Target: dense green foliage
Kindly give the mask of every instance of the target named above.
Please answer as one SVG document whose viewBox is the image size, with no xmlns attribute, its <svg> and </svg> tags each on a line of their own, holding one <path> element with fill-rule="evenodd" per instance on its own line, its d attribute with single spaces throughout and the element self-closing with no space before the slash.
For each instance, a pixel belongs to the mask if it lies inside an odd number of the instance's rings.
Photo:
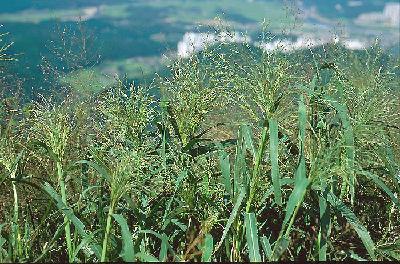
<svg viewBox="0 0 400 264">
<path fill-rule="evenodd" d="M 75 96 L 73 92 L 63 91 L 66 96 L 38 101 L 21 107 L 18 99 L 2 94 L 0 124 L 0 262 L 67 261 L 241 261 L 369 259 L 374 260 L 400 260 L 400 203 L 398 197 L 400 190 L 400 118 L 399 61 L 388 57 L 377 47 L 356 54 L 334 45 L 325 48 L 290 54 L 269 53 L 243 45 L 227 45 L 222 43 L 188 59 L 175 62 L 170 69 L 170 77 L 157 79 L 148 87 L 139 87 L 121 80 L 103 92 L 90 96 Z"/>
</svg>

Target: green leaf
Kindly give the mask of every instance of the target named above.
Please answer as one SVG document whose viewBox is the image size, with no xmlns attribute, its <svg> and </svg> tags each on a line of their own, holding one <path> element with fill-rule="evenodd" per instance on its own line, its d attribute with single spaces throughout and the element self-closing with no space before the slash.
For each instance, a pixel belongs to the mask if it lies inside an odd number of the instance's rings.
<svg viewBox="0 0 400 264">
<path fill-rule="evenodd" d="M 400 239 L 396 239 L 398 240 L 394 242 L 381 245 L 379 245 L 378 249 L 379 253 L 385 256 L 390 260 L 395 260 L 400 261 Z"/>
<path fill-rule="evenodd" d="M 65 221 L 62 225 L 58 226 L 58 227 L 52 238 L 48 244 L 43 248 L 42 249 L 41 255 L 32 262 L 36 262 L 35 263 L 40 261 L 49 251 L 53 249 L 53 248 L 56 244 L 57 241 L 62 234 L 64 230 L 66 223 Z M 1 245 L 0 248 L 1 250 Z"/>
<path fill-rule="evenodd" d="M 243 186 L 239 195 L 232 211 L 229 218 L 227 223 L 223 231 L 223 233 L 221 239 L 217 245 L 215 250 L 213 251 L 215 252 L 219 249 L 227 235 L 229 231 L 232 224 L 236 218 L 238 212 L 241 205 L 246 194 L 246 190 Z"/>
<path fill-rule="evenodd" d="M 295 181 L 295 186 L 289 198 L 286 208 L 285 217 L 282 225 L 282 229 L 283 231 L 293 214 L 297 205 L 302 202 L 307 190 L 307 188 L 309 185 L 309 179 L 305 178 L 303 179 L 298 180 L 300 181 Z"/>
<path fill-rule="evenodd" d="M 329 238 L 330 234 L 331 225 L 330 210 L 330 204 L 327 203 L 327 193 L 328 192 L 324 191 L 323 195 L 319 197 L 320 219 L 320 228 L 318 236 L 318 245 L 319 261 L 326 261 L 327 247 L 327 242 Z"/>
<path fill-rule="evenodd" d="M 82 237 L 86 237 L 87 235 L 85 231 L 85 227 L 83 223 L 75 216 L 72 210 L 63 203 L 62 199 L 54 189 L 49 183 L 45 182 L 44 185 L 44 190 L 49 194 L 51 198 L 53 198 L 56 203 L 57 208 L 73 223 L 78 232 Z"/>
<path fill-rule="evenodd" d="M 173 201 L 175 197 L 176 193 L 179 189 L 183 181 L 187 176 L 188 174 L 186 170 L 185 170 L 180 173 L 175 182 L 175 188 L 174 193 L 168 202 L 165 211 L 164 209 L 163 223 L 162 230 L 165 230 L 168 225 L 170 221 L 167 221 L 168 215 L 170 213 L 170 209 Z"/>
<path fill-rule="evenodd" d="M 300 143 L 299 149 L 300 153 L 299 164 L 296 170 L 295 175 L 295 186 L 300 184 L 306 180 L 306 174 L 305 157 L 304 155 L 305 141 L 307 122 L 307 115 L 306 106 L 304 103 L 304 99 L 302 96 L 299 103 L 299 145 Z"/>
<path fill-rule="evenodd" d="M 251 262 L 261 262 L 261 257 L 259 247 L 257 225 L 256 219 L 254 213 L 246 213 L 245 216 L 245 222 L 246 236 L 249 253 L 249 258 Z"/>
<path fill-rule="evenodd" d="M 307 120 L 307 116 L 306 107 L 304 103 L 304 98 L 301 96 L 299 103 L 299 125 L 300 157 L 298 166 L 295 173 L 295 177 L 294 188 L 292 192 L 289 197 L 286 207 L 284 220 L 282 226 L 278 240 L 275 245 L 273 251 L 273 260 L 278 260 L 281 255 L 288 246 L 289 242 L 287 238 L 290 233 L 292 225 L 295 216 L 297 211 L 300 207 L 308 188 L 310 181 L 306 176 L 306 169 L 304 153 L 305 136 L 306 130 Z M 290 224 L 287 228 L 287 226 L 290 220 Z M 281 249 L 283 251 L 280 253 Z"/>
<path fill-rule="evenodd" d="M 86 189 L 82 191 L 81 197 L 86 198 L 88 197 L 86 196 L 88 192 L 92 190 L 97 188 L 101 188 L 103 186 L 97 185 L 95 186 L 90 186 L 86 188 Z"/>
<path fill-rule="evenodd" d="M 332 105 L 336 109 L 338 116 L 341 121 L 343 128 L 343 132 L 344 136 L 346 159 L 346 163 L 349 173 L 349 181 L 348 179 L 350 189 L 351 203 L 354 204 L 355 194 L 355 181 L 356 181 L 354 172 L 355 168 L 355 151 L 354 134 L 352 125 L 350 119 L 350 115 L 346 103 L 342 103 L 337 101 L 336 99 L 329 96 L 325 94 L 323 98 L 327 103 Z M 307 87 L 302 86 L 300 88 L 312 96 L 315 96 L 315 92 Z M 311 86 L 315 86 L 315 84 L 311 84 Z"/>
<path fill-rule="evenodd" d="M 213 250 L 213 244 L 214 246 L 213 239 L 212 235 L 206 233 L 204 243 L 202 249 L 202 256 L 201 261 L 204 262 L 211 262 Z"/>
<path fill-rule="evenodd" d="M 164 234 L 160 234 L 152 230 L 141 230 L 137 232 L 140 233 L 147 234 L 151 234 L 160 239 L 163 244 L 164 242 L 167 248 L 173 256 L 175 259 L 175 261 L 180 261 L 180 259 L 176 254 L 172 247 L 169 243 L 168 241 L 168 237 Z"/>
<path fill-rule="evenodd" d="M 355 230 L 362 241 L 370 256 L 373 260 L 376 260 L 375 251 L 375 246 L 373 240 L 372 240 L 368 231 L 362 224 L 353 212 L 337 197 L 332 193 L 329 193 L 327 197 L 328 202 L 339 212 L 341 213 Z"/>
<path fill-rule="evenodd" d="M 351 201 L 352 205 L 354 203 L 355 191 L 355 175 L 354 171 L 355 155 L 355 147 L 353 129 L 349 118 L 349 114 L 346 105 L 335 101 L 331 101 L 332 104 L 336 109 L 343 126 L 344 133 L 345 147 L 346 158 L 346 162 L 349 172 L 349 181 Z"/>
<path fill-rule="evenodd" d="M 15 171 L 16 171 L 18 167 L 19 162 L 21 159 L 24 153 L 22 150 L 17 156 L 13 162 L 12 165 L 12 169 L 10 170 Z"/>
<path fill-rule="evenodd" d="M 222 182 L 225 187 L 225 191 L 232 197 L 233 193 L 232 192 L 231 181 L 230 172 L 231 168 L 230 167 L 230 163 L 229 154 L 228 154 L 223 150 L 221 150 L 219 154 L 219 162 L 221 170 L 222 178 Z"/>
<path fill-rule="evenodd" d="M 140 261 L 147 262 L 160 262 L 157 258 L 150 254 L 145 253 L 141 252 L 140 252 L 135 255 L 136 259 L 137 257 Z"/>
<path fill-rule="evenodd" d="M 270 144 L 270 148 L 271 170 L 271 176 L 273 184 L 274 190 L 274 195 L 276 204 L 280 206 L 282 205 L 280 177 L 279 167 L 278 160 L 278 146 L 279 142 L 278 133 L 278 124 L 276 120 L 272 118 L 269 121 Z"/>
<path fill-rule="evenodd" d="M 298 167 L 296 171 L 295 181 L 293 190 L 289 197 L 289 199 L 286 206 L 286 211 L 284 220 L 282 226 L 282 231 L 283 231 L 291 218 L 295 210 L 296 206 L 297 206 L 299 205 L 297 204 L 302 202 L 307 190 L 308 185 L 309 187 L 310 180 L 306 178 L 305 160 L 303 154 L 301 154 L 302 156 Z"/>
<path fill-rule="evenodd" d="M 366 259 L 362 258 L 357 254 L 353 251 L 351 249 L 348 254 L 351 256 L 349 257 L 357 261 L 367 261 Z"/>
<path fill-rule="evenodd" d="M 51 159 L 53 159 L 56 163 L 58 160 L 58 159 L 57 155 L 53 152 L 51 148 L 44 143 L 40 141 L 36 140 L 35 140 L 31 142 L 31 145 L 33 145 L 33 147 L 40 147 L 44 149 L 49 155 Z"/>
<path fill-rule="evenodd" d="M 266 257 L 268 261 L 272 261 L 272 248 L 268 238 L 265 236 L 264 235 L 261 239 L 263 249 Z"/>
<path fill-rule="evenodd" d="M 384 153 L 381 152 L 381 157 L 384 158 L 386 166 L 392 179 L 395 186 L 397 194 L 398 193 L 400 193 L 400 181 L 399 166 L 395 160 L 394 152 L 388 139 L 386 139 L 386 143 L 384 149 Z"/>
<path fill-rule="evenodd" d="M 57 207 L 68 219 L 70 221 L 71 221 L 80 236 L 81 235 L 84 239 L 88 236 L 85 230 L 85 227 L 83 223 L 74 215 L 73 210 L 68 207 L 63 203 L 62 199 L 54 189 L 49 183 L 45 182 L 43 186 L 43 188 L 49 195 L 54 200 Z M 93 244 L 91 244 L 90 247 L 95 254 L 98 259 L 101 255 L 101 251 L 99 245 Z"/>
<path fill-rule="evenodd" d="M 168 243 L 168 239 L 164 233 L 162 236 L 161 243 L 161 247 L 159 255 L 159 259 L 161 262 L 165 262 L 167 258 Z"/>
<path fill-rule="evenodd" d="M 94 237 L 95 233 L 92 233 L 82 239 L 78 246 L 74 249 L 73 256 L 74 261 L 76 261 L 76 259 L 81 249 L 87 245 L 90 244 Z"/>
<path fill-rule="evenodd" d="M 274 247 L 274 248 L 271 260 L 273 261 L 277 261 L 287 249 L 289 245 L 289 241 L 287 238 L 283 237 L 281 237 L 276 243 Z"/>
<path fill-rule="evenodd" d="M 184 232 L 186 232 L 187 228 L 187 226 L 179 221 L 178 219 L 171 219 L 171 223 L 175 224 L 177 226 Z"/>
<path fill-rule="evenodd" d="M 303 152 L 304 152 L 305 137 L 306 133 L 307 121 L 307 111 L 306 106 L 304 102 L 304 98 L 305 97 L 301 96 L 299 102 L 299 107 L 298 111 L 299 117 L 299 131 L 300 151 Z"/>
<path fill-rule="evenodd" d="M 235 157 L 233 172 L 233 192 L 234 196 L 232 200 L 233 201 L 235 201 L 235 199 L 238 195 L 239 194 L 241 189 L 246 183 L 244 177 L 246 169 L 245 148 L 243 143 L 243 139 L 242 130 L 239 130 L 238 139 L 236 146 L 236 150 Z"/>
<path fill-rule="evenodd" d="M 134 247 L 132 239 L 132 235 L 129 229 L 129 227 L 126 220 L 122 215 L 118 214 L 113 214 L 113 216 L 116 221 L 119 225 L 121 229 L 122 239 L 122 249 L 120 255 L 125 262 L 134 262 L 135 258 Z"/>
<path fill-rule="evenodd" d="M 253 163 L 255 163 L 256 157 L 256 149 L 255 149 L 252 136 L 253 134 L 249 126 L 247 125 L 242 125 L 241 128 L 244 141 L 247 149 L 250 150 L 251 153 L 253 158 Z"/>
<path fill-rule="evenodd" d="M 383 190 L 391 199 L 394 204 L 400 209 L 400 203 L 398 199 L 385 183 L 377 176 L 369 172 L 365 171 L 361 171 L 360 174 L 364 175 L 373 180 L 375 184 Z"/>
<path fill-rule="evenodd" d="M 265 191 L 261 199 L 261 200 L 260 204 L 264 204 L 264 206 L 259 208 L 257 212 L 257 215 L 262 214 L 264 210 L 269 204 L 266 203 L 266 201 L 273 193 L 273 187 L 271 186 Z M 283 185 L 293 186 L 294 182 L 294 179 L 292 178 L 284 177 L 286 178 L 282 178 L 280 182 L 282 188 Z"/>
<path fill-rule="evenodd" d="M 2 224 L 0 224 L 0 250 L 4 249 L 3 248 L 4 243 L 5 244 L 7 240 L 3 237 L 2 238 L 1 232 L 3 228 L 6 224 L 4 223 Z M 0 253 L 1 255 L 1 251 Z"/>
<path fill-rule="evenodd" d="M 98 172 L 100 176 L 101 176 L 106 180 L 107 180 L 109 183 L 111 178 L 109 172 L 103 167 L 94 162 L 85 160 L 81 160 L 81 161 L 76 162 L 76 164 L 86 164 L 91 167 L 96 171 Z"/>
</svg>

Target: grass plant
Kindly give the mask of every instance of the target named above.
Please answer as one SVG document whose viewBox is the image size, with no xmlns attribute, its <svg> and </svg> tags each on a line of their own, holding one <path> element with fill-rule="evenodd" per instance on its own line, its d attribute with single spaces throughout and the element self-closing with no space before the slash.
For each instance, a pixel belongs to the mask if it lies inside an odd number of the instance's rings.
<svg viewBox="0 0 400 264">
<path fill-rule="evenodd" d="M 92 95 L 78 96 L 64 83 L 58 84 L 65 89 L 59 97 L 42 99 L 23 106 L 12 105 L 6 95 L 1 95 L 0 146 L 0 262 L 173 261 L 249 261 L 253 262 L 291 260 L 325 261 L 330 260 L 400 260 L 400 204 L 399 199 L 400 121 L 399 61 L 387 55 L 377 45 L 361 52 L 350 51 L 336 45 L 291 53 L 269 52 L 243 44 L 219 43 L 187 59 L 180 59 L 171 65 L 169 77 L 160 77 L 147 86 L 138 86 L 116 77 L 104 90 Z M 80 85 L 88 85 L 86 78 Z"/>
</svg>

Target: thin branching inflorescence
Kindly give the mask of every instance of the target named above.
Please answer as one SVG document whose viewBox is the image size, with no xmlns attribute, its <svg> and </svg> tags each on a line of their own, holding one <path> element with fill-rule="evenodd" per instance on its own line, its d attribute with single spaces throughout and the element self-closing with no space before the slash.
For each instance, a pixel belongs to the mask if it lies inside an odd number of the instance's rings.
<svg viewBox="0 0 400 264">
<path fill-rule="evenodd" d="M 71 121 L 68 113 L 65 109 L 50 102 L 44 102 L 44 105 L 39 105 L 32 110 L 32 120 L 33 124 L 31 128 L 31 135 L 32 139 L 37 144 L 39 148 L 44 148 L 47 153 L 55 164 L 55 175 L 59 193 L 61 193 L 62 201 L 68 207 L 68 202 L 65 165 L 65 153 L 69 143 L 71 128 Z M 65 236 L 67 247 L 69 261 L 73 261 L 73 253 L 70 221 L 65 215 L 64 219 L 65 225 Z"/>
</svg>

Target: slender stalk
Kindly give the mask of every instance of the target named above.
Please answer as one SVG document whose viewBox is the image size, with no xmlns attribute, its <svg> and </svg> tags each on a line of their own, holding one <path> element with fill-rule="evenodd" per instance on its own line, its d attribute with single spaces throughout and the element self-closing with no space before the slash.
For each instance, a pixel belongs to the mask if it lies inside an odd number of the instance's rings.
<svg viewBox="0 0 400 264">
<path fill-rule="evenodd" d="M 114 209 L 114 203 L 111 203 L 108 213 L 106 226 L 105 235 L 104 235 L 102 251 L 101 258 L 101 262 L 105 262 L 106 260 L 107 249 L 108 239 L 110 233 L 111 227 L 111 222 Z"/>
<path fill-rule="evenodd" d="M 18 195 L 15 182 L 15 172 L 13 172 L 11 176 L 12 182 L 13 191 L 14 203 L 14 218 L 13 216 L 14 223 L 16 223 L 18 222 L 19 212 L 18 214 L 19 209 L 18 202 Z"/>
<path fill-rule="evenodd" d="M 238 218 L 236 218 L 234 222 L 233 227 L 234 232 L 232 232 L 232 256 L 231 261 L 234 262 L 240 261 L 239 251 L 240 251 L 239 245 L 240 233 L 240 222 Z"/>
<path fill-rule="evenodd" d="M 63 171 L 61 162 L 57 161 L 57 170 L 58 180 L 60 188 L 62 200 L 65 205 L 67 206 L 66 186 L 65 184 L 64 177 L 64 173 Z M 67 244 L 68 257 L 70 262 L 73 262 L 73 253 L 71 237 L 70 223 L 67 217 L 68 216 L 64 216 L 64 222 L 66 223 L 65 228 L 65 236 Z"/>
<path fill-rule="evenodd" d="M 263 128 L 257 155 L 253 170 L 252 179 L 251 179 L 249 196 L 246 207 L 246 213 L 250 212 L 252 200 L 254 199 L 256 188 L 258 181 L 259 173 L 259 169 L 265 150 L 266 144 L 268 137 L 269 128 L 268 124 L 265 124 Z"/>
<path fill-rule="evenodd" d="M 16 252 L 16 255 L 20 255 L 22 249 L 20 245 L 20 235 L 18 223 L 19 215 L 18 195 L 15 182 L 15 176 L 16 172 L 14 169 L 11 174 L 13 193 L 14 202 L 13 206 L 14 210 L 13 215 L 13 227 L 12 225 L 14 240 L 14 248 Z"/>
</svg>

